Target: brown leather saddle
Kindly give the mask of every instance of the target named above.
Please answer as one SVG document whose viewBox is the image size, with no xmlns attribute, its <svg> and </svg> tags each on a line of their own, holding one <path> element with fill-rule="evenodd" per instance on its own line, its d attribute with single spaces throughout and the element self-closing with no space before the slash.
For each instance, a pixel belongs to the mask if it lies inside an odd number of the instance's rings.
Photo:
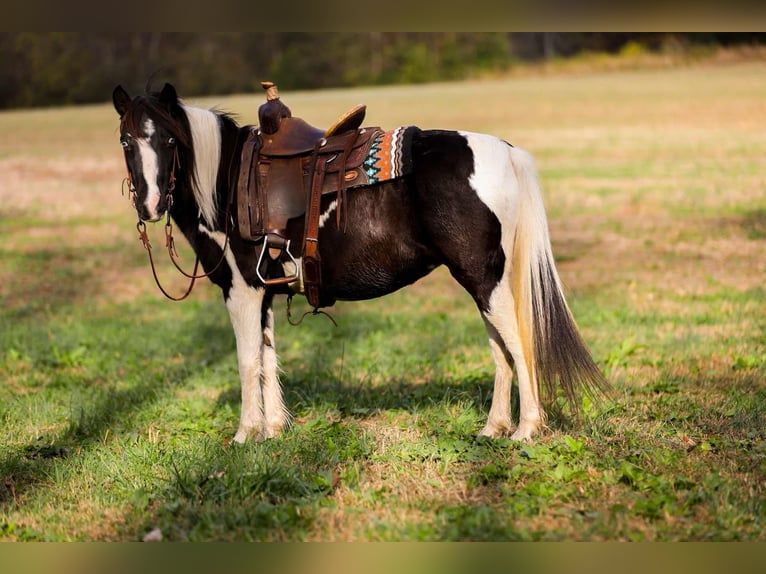
<svg viewBox="0 0 766 574">
<path fill-rule="evenodd" d="M 321 197 L 330 193 L 336 194 L 336 220 L 339 228 L 347 187 L 369 184 L 369 178 L 363 165 L 375 138 L 382 130 L 377 127 L 360 128 L 367 106 L 357 105 L 326 130 L 319 129 L 292 115 L 289 109 L 280 101 L 276 86 L 268 81 L 261 84 L 267 92 L 267 102 L 259 107 L 259 127 L 252 130 L 243 147 L 237 189 L 238 230 L 243 239 L 261 244 L 256 273 L 265 285 L 291 284 L 298 281 L 301 275 L 296 258 L 302 257 L 302 275 L 304 292 L 310 304 L 319 307 L 319 287 L 321 283 L 321 264 L 318 248 L 318 239 Z M 286 237 L 287 221 L 305 215 L 303 244 L 297 252 Z M 264 265 L 269 268 L 266 256 L 274 262 L 292 263 L 293 272 L 271 277 L 263 271 Z"/>
</svg>

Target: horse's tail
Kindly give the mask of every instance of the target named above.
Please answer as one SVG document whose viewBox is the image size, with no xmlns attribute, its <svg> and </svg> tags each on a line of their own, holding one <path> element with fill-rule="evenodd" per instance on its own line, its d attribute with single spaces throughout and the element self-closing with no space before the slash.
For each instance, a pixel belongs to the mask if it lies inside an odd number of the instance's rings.
<svg viewBox="0 0 766 574">
<path fill-rule="evenodd" d="M 519 185 L 519 207 L 513 252 L 512 288 L 523 351 L 535 391 L 542 386 L 544 402 L 552 402 L 560 388 L 575 411 L 579 410 L 579 391 L 583 390 L 592 397 L 598 397 L 609 388 L 606 380 L 590 354 L 567 304 L 553 258 L 546 216 L 534 160 L 530 154 L 518 148 L 511 147 L 510 157 Z"/>
</svg>

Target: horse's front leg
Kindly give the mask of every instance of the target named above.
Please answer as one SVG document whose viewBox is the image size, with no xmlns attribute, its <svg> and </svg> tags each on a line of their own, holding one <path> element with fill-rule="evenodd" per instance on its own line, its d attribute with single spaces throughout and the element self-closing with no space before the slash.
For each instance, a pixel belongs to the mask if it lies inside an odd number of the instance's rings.
<svg viewBox="0 0 766 574">
<path fill-rule="evenodd" d="M 278 358 L 275 345 L 274 324 L 274 316 L 272 306 L 272 296 L 268 295 L 264 298 L 262 310 L 262 366 L 263 400 L 265 424 L 263 438 L 272 438 L 278 436 L 290 419 L 289 414 L 285 407 L 279 377 L 279 369 Z"/>
<path fill-rule="evenodd" d="M 265 290 L 240 284 L 232 287 L 226 302 L 236 339 L 238 365 L 241 383 L 241 413 L 239 427 L 233 441 L 243 443 L 251 436 L 259 440 L 264 439 L 265 423 L 261 385 L 263 333 L 261 316 Z"/>
</svg>

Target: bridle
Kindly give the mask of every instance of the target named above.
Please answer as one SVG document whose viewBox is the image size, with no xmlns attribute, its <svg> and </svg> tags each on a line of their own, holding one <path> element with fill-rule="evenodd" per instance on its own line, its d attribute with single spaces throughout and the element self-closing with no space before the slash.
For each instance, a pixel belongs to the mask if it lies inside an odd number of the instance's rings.
<svg viewBox="0 0 766 574">
<path fill-rule="evenodd" d="M 173 301 L 182 301 L 190 295 L 197 279 L 205 278 L 215 273 L 224 261 L 229 241 L 229 202 L 227 202 L 227 208 L 225 228 L 225 239 L 220 259 L 210 271 L 197 275 L 200 262 L 199 255 L 196 255 L 194 267 L 191 273 L 186 272 L 177 261 L 178 256 L 173 235 L 173 226 L 171 222 L 170 212 L 174 202 L 173 195 L 176 184 L 176 178 L 175 173 L 176 167 L 180 167 L 180 161 L 178 153 L 178 146 L 174 144 L 172 163 L 165 195 L 166 205 L 165 243 L 170 259 L 176 268 L 181 274 L 190 279 L 190 283 L 183 294 L 177 297 L 170 294 L 162 285 L 158 276 L 145 221 L 139 219 L 136 225 L 140 240 L 147 252 L 153 276 L 157 286 L 164 296 Z M 125 158 L 128 176 L 123 180 L 122 189 L 124 194 L 126 182 L 130 198 L 135 208 L 136 191 L 126 151 Z"/>
</svg>

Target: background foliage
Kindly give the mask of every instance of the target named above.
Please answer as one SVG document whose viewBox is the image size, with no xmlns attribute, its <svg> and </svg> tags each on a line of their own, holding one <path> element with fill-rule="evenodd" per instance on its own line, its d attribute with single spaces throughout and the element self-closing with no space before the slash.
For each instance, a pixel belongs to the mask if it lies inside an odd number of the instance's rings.
<svg viewBox="0 0 766 574">
<path fill-rule="evenodd" d="M 260 80 L 275 79 L 283 89 L 302 89 L 455 80 L 504 71 L 526 61 L 567 58 L 586 52 L 650 51 L 663 53 L 698 50 L 711 45 L 764 44 L 765 33 L 697 33 L 675 34 L 645 33 L 487 33 L 414 33 L 410 32 L 328 33 L 259 33 L 233 32 L 217 33 L 129 32 L 119 33 L 69 32 L 49 33 L 18 32 L 0 34 L 0 108 L 104 102 L 117 82 L 136 90 L 142 89 L 153 75 L 177 84 L 187 96 L 257 92 Z"/>
</svg>

